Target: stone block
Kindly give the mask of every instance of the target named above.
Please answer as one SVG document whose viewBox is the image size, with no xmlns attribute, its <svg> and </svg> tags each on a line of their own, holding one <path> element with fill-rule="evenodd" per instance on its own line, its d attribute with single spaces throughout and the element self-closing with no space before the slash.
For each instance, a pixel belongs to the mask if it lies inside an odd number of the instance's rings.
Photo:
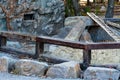
<svg viewBox="0 0 120 80">
<path fill-rule="evenodd" d="M 15 71 L 19 74 L 27 76 L 44 76 L 45 73 L 48 68 L 48 64 L 46 63 L 36 61 L 32 60 L 20 59 L 22 60 L 17 61 L 15 64 Z"/>
<path fill-rule="evenodd" d="M 107 68 L 95 67 L 90 67 L 85 71 L 84 76 L 84 80 L 118 80 L 119 78 L 120 72 L 118 70 L 114 69 Z"/>
<path fill-rule="evenodd" d="M 9 57 L 3 56 L 4 57 L 0 57 L 0 72 L 10 72 L 12 68 L 13 70 L 14 67 L 14 63 L 15 65 L 16 60 Z"/>
<path fill-rule="evenodd" d="M 117 68 L 116 66 L 117 70 L 119 70 L 120 72 L 120 64 L 117 64 Z"/>
<path fill-rule="evenodd" d="M 47 72 L 46 75 L 47 77 L 54 78 L 61 78 L 74 79 L 79 77 L 80 69 L 80 67 L 78 63 L 76 62 L 70 61 L 72 62 L 67 62 L 59 64 L 56 64 L 50 67 Z"/>
</svg>

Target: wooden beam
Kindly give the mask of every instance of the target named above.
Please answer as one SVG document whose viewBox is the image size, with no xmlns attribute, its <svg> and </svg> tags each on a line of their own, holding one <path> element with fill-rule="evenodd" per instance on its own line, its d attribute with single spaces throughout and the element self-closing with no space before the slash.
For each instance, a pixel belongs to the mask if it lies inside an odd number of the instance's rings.
<svg viewBox="0 0 120 80">
<path fill-rule="evenodd" d="M 105 18 L 104 21 L 108 21 L 115 22 L 120 22 L 120 18 Z"/>
<path fill-rule="evenodd" d="M 50 44 L 54 44 L 57 45 L 70 47 L 80 49 L 84 49 L 85 48 L 84 44 L 86 44 L 81 42 L 76 41 L 78 42 L 74 41 L 67 40 L 55 38 L 48 37 L 40 36 L 36 38 L 36 41 L 41 43 L 41 42 Z"/>
<path fill-rule="evenodd" d="M 120 24 L 119 24 L 109 21 L 104 22 L 109 26 L 112 27 L 120 29 Z"/>
<path fill-rule="evenodd" d="M 120 39 L 117 34 L 113 32 L 111 28 L 107 25 L 106 26 L 105 22 L 93 13 L 87 13 L 89 17 L 90 16 L 99 26 L 100 24 L 100 27 L 104 29 L 106 32 L 106 33 L 110 35 L 112 39 L 113 38 L 115 41 L 119 42 L 120 40 Z"/>
<path fill-rule="evenodd" d="M 24 34 L 16 32 L 4 31 L 0 31 L 0 35 L 5 37 L 13 41 L 23 41 L 21 42 L 28 41 L 36 41 L 36 36 L 32 36 L 29 34 Z"/>
<path fill-rule="evenodd" d="M 103 42 L 104 43 L 100 42 L 102 43 L 86 43 L 86 49 L 93 49 L 91 50 L 100 49 L 120 49 L 120 42 L 105 42 L 107 43 Z"/>
</svg>

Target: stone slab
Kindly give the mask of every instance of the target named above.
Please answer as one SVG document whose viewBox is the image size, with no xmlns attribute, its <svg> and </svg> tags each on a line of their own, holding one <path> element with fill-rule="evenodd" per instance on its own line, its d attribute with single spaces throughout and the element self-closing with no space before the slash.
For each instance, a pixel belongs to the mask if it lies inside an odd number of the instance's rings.
<svg viewBox="0 0 120 80">
<path fill-rule="evenodd" d="M 118 80 L 120 75 L 120 72 L 118 70 L 109 68 L 93 67 L 88 67 L 84 74 L 84 79 L 87 80 Z"/>
</svg>

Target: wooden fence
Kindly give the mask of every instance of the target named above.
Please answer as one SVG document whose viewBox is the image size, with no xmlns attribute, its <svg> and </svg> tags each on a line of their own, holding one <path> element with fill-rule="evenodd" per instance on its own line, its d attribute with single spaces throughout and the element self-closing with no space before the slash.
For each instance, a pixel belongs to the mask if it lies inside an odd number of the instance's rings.
<svg viewBox="0 0 120 80">
<path fill-rule="evenodd" d="M 82 49 L 83 51 L 83 64 L 88 67 L 90 65 L 91 61 L 91 50 L 100 49 L 120 49 L 120 43 L 118 42 L 109 42 L 93 43 L 94 42 L 90 43 L 85 43 L 77 41 L 78 42 L 72 41 L 70 41 L 62 39 L 48 37 L 42 36 L 34 36 L 23 34 L 12 32 L 0 32 L 0 50 L 5 52 L 14 53 L 18 53 L 25 54 L 29 52 L 25 52 L 17 51 L 7 48 L 5 48 L 7 40 L 8 39 L 20 41 L 32 41 L 36 43 L 36 48 L 35 53 L 34 55 L 30 55 L 29 53 L 29 55 L 36 59 L 37 57 L 38 59 L 39 55 L 44 53 L 44 44 L 51 44 L 63 46 L 69 47 L 77 49 Z"/>
</svg>

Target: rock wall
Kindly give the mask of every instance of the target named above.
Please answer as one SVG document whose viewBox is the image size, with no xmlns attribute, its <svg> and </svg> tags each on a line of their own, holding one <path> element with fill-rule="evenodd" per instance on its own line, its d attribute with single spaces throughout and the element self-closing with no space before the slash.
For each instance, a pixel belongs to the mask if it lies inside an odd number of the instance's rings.
<svg viewBox="0 0 120 80">
<path fill-rule="evenodd" d="M 2 6 L 0 6 L 0 26 L 1 26 L 0 30 L 5 30 L 7 29 L 6 22 L 8 23 L 7 19 L 6 21 L 6 16 L 9 17 L 10 21 L 10 25 L 13 29 L 15 31 L 25 32 L 37 35 L 52 35 L 58 32 L 61 27 L 64 27 L 64 14 L 65 16 L 64 9 L 64 4 L 63 0 L 17 0 L 15 3 L 14 1 L 13 9 L 10 9 L 10 4 L 13 4 L 12 2 L 9 2 L 9 0 L 0 0 L 0 4 L 2 4 Z M 3 9 L 4 7 L 5 9 L 8 13 L 10 13 L 8 16 Z M 13 1 L 15 0 L 11 0 Z"/>
</svg>

